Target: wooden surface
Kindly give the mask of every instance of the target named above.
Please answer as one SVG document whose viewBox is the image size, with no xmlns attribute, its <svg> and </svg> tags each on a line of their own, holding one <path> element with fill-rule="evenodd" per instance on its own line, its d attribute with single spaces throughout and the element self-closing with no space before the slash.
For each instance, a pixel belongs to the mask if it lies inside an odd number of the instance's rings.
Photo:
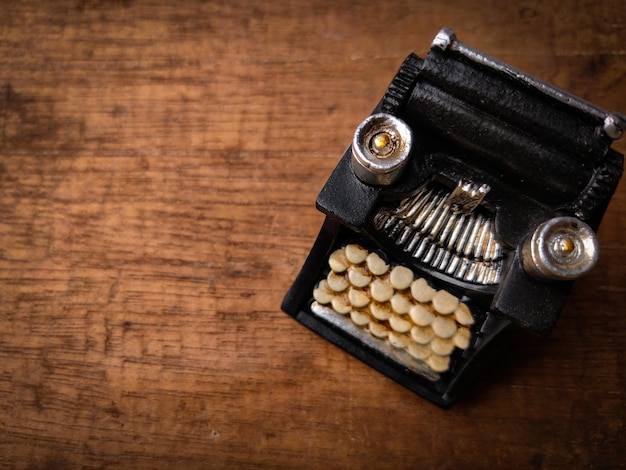
<svg viewBox="0 0 626 470">
<path fill-rule="evenodd" d="M 306 2 L 76 0 L 61 2 L 3 2 L 0 28 L 0 467 L 20 469 L 109 468 L 617 468 L 625 465 L 626 343 L 626 183 L 619 186 L 599 233 L 603 252 L 598 268 L 575 288 L 555 332 L 549 338 L 521 337 L 464 399 L 448 411 L 440 410 L 311 333 L 280 311 L 281 299 L 300 268 L 324 218 L 314 208 L 315 197 L 351 139 L 354 128 L 371 111 L 405 56 L 414 51 L 423 57 L 440 26 L 451 26 L 463 41 L 610 110 L 626 111 L 626 11 L 621 0 L 550 2 L 389 1 L 385 2 L 312 0 Z M 626 139 L 613 146 L 626 152 Z"/>
</svg>

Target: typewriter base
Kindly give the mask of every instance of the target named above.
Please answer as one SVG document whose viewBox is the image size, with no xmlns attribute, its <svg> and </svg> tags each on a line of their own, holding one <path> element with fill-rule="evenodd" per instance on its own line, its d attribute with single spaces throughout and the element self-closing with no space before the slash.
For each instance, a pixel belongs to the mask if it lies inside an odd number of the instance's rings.
<svg viewBox="0 0 626 470">
<path fill-rule="evenodd" d="M 311 309 L 313 289 L 325 269 L 328 257 L 339 244 L 347 242 L 360 242 L 364 240 L 361 235 L 351 231 L 332 218 L 327 217 L 318 237 L 298 276 L 288 292 L 282 304 L 282 309 L 299 322 L 324 338 L 405 387 L 441 407 L 449 408 L 456 400 L 476 379 L 484 367 L 488 366 L 489 362 L 498 356 L 497 351 L 505 346 L 505 340 L 513 329 L 511 322 L 501 317 L 488 313 L 478 332 L 479 339 L 471 350 L 456 358 L 451 370 L 441 374 L 434 380 L 409 368 L 361 340 L 357 336 L 316 314 Z"/>
</svg>

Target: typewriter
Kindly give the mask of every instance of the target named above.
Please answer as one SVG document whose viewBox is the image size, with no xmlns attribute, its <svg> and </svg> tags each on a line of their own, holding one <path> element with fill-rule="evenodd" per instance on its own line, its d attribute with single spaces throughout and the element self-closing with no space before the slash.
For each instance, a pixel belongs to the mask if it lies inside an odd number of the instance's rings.
<svg viewBox="0 0 626 470">
<path fill-rule="evenodd" d="M 546 336 L 553 330 L 574 281 L 590 271 L 598 259 L 598 243 L 595 233 L 623 171 L 623 155 L 609 147 L 623 132 L 626 120 L 513 68 L 457 40 L 454 32 L 444 27 L 436 36 L 425 59 L 412 54 L 405 60 L 373 112 L 357 127 L 353 140 L 319 194 L 316 205 L 327 217 L 306 261 L 282 304 L 283 310 L 304 325 L 402 385 L 442 407 L 450 406 L 483 368 L 509 330 L 520 328 Z"/>
</svg>

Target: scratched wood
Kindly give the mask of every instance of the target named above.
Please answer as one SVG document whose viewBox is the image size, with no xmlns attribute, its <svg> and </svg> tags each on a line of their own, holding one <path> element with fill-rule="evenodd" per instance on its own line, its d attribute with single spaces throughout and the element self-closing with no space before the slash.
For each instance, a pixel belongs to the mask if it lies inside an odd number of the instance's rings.
<svg viewBox="0 0 626 470">
<path fill-rule="evenodd" d="M 603 252 L 598 268 L 575 288 L 554 334 L 547 339 L 521 335 L 463 401 L 446 412 L 438 409 L 309 332 L 280 311 L 281 298 L 299 270 L 323 220 L 313 202 L 360 120 L 370 112 L 404 57 L 413 51 L 423 55 L 440 26 L 453 26 L 462 40 L 608 109 L 626 111 L 626 11 L 619 0 L 554 2 L 371 1 L 247 2 L 78 0 L 59 2 L 3 2 L 0 29 L 0 467 L 17 469 L 106 468 L 499 468 L 616 468 L 624 465 L 626 394 L 624 342 L 626 338 L 626 186 L 620 185 L 599 234 Z M 624 140 L 614 147 L 626 151 Z"/>
</svg>

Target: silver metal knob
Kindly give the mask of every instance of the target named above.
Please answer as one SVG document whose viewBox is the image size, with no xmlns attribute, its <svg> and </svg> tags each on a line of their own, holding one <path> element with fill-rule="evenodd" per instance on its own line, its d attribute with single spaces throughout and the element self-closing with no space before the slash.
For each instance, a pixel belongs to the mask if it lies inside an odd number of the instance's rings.
<svg viewBox="0 0 626 470">
<path fill-rule="evenodd" d="M 398 179 L 407 163 L 412 144 L 413 137 L 411 130 L 405 122 L 394 116 L 382 113 L 369 116 L 361 123 L 355 132 L 352 145 L 352 165 L 355 175 L 366 184 L 377 185 L 389 185 Z"/>
<path fill-rule="evenodd" d="M 536 278 L 544 280 L 572 280 L 587 274 L 595 265 L 598 259 L 599 251 L 597 238 L 593 230 L 585 223 L 574 217 L 556 217 L 545 222 L 538 226 L 534 233 L 526 241 L 523 246 L 522 253 L 523 264 L 526 272 Z"/>
</svg>

